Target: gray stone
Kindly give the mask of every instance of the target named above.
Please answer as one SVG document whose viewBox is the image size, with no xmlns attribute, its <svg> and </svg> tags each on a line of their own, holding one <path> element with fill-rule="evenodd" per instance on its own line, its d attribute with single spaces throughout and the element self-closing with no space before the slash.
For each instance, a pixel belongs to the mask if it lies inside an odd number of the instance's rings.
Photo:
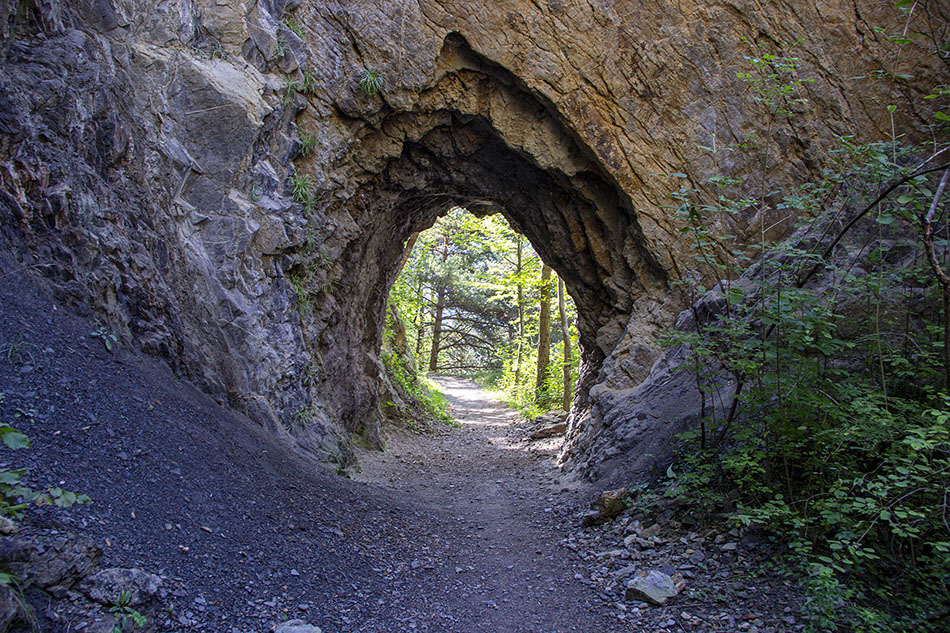
<svg viewBox="0 0 950 633">
<path fill-rule="evenodd" d="M 533 432 L 529 435 L 529 439 L 534 440 L 544 439 L 565 434 L 567 430 L 567 423 L 564 422 L 559 423 L 544 427 Z"/>
<path fill-rule="evenodd" d="M 626 600 L 638 600 L 661 606 L 669 599 L 677 595 L 682 587 L 682 578 L 678 573 L 671 576 L 656 570 L 641 570 L 627 583 L 625 596 Z"/>
<path fill-rule="evenodd" d="M 322 633 L 322 631 L 319 627 L 313 626 L 299 619 L 293 619 L 285 622 L 279 625 L 274 629 L 274 633 Z"/>
<path fill-rule="evenodd" d="M 54 534 L 36 538 L 33 546 L 34 552 L 26 565 L 19 574 L 40 586 L 53 593 L 62 593 L 88 574 L 97 565 L 101 555 L 101 551 L 92 539 L 70 534 Z"/>
<path fill-rule="evenodd" d="M 611 576 L 619 580 L 621 580 L 633 574 L 637 571 L 637 565 L 628 565 L 616 570 L 611 572 Z"/>
<path fill-rule="evenodd" d="M 79 586 L 79 590 L 90 599 L 104 605 L 112 605 L 118 603 L 123 591 L 127 596 L 129 605 L 138 606 L 146 603 L 157 595 L 162 585 L 162 580 L 157 576 L 138 569 L 118 568 L 107 568 L 85 579 Z"/>
</svg>

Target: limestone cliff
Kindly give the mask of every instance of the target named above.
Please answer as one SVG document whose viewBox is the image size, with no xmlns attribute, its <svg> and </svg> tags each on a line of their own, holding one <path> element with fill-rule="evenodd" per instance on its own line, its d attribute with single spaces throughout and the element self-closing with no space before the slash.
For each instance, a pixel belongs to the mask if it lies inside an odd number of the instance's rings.
<svg viewBox="0 0 950 633">
<path fill-rule="evenodd" d="M 882 135 L 891 127 L 885 106 L 936 86 L 943 68 L 920 39 L 898 54 L 884 34 L 948 22 L 945 4 L 920 1 L 911 15 L 877 2 L 776 3 L 730 0 L 670 3 L 599 0 L 359 0 L 342 2 L 73 0 L 18 2 L 0 2 L 3 59 L 0 69 L 0 209 L 5 246 L 49 278 L 64 298 L 90 306 L 123 340 L 165 358 L 206 390 L 293 439 L 303 449 L 343 465 L 350 432 L 374 442 L 378 429 L 378 354 L 385 301 L 405 240 L 456 203 L 476 213 L 503 212 L 565 280 L 580 310 L 583 365 L 571 430 L 571 452 L 595 464 L 606 449 L 594 429 L 624 424 L 617 402 L 647 375 L 657 355 L 653 335 L 684 306 L 672 283 L 690 271 L 690 257 L 666 204 L 679 183 L 665 175 L 682 171 L 699 188 L 708 176 L 760 174 L 779 184 L 819 170 L 836 134 Z M 738 74 L 753 49 L 783 53 L 793 41 L 807 100 L 794 105 L 796 115 L 772 126 L 772 161 L 755 152 L 729 154 L 717 164 L 703 146 L 728 146 L 766 133 L 762 105 Z M 762 219 L 752 213 L 722 231 L 742 233 Z M 930 117 L 928 112 L 899 111 L 896 116 L 911 127 Z M 763 210 L 775 234 L 788 230 L 791 220 Z M 359 87 L 367 71 L 382 79 L 379 93 Z"/>
</svg>

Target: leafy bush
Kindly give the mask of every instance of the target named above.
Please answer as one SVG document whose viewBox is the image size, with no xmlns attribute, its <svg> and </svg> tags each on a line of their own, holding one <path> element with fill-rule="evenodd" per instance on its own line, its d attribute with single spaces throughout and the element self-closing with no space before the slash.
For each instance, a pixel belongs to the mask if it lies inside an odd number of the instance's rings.
<svg viewBox="0 0 950 633">
<path fill-rule="evenodd" d="M 145 628 L 148 622 L 146 617 L 131 605 L 131 595 L 126 590 L 122 590 L 117 601 L 109 610 L 115 621 L 112 629 L 112 633 L 128 633 L 140 628 Z"/>
<path fill-rule="evenodd" d="M 738 279 L 711 255 L 716 246 L 706 227 L 708 213 L 728 211 L 736 203 L 696 204 L 694 191 L 681 190 L 676 197 L 686 233 L 693 238 L 698 261 L 715 281 L 716 292 L 694 307 L 690 330 L 669 332 L 667 343 L 687 346 L 691 357 L 685 368 L 694 373 L 704 407 L 698 427 L 684 435 L 679 460 L 668 473 L 673 478 L 668 495 L 705 499 L 709 507 L 736 504 L 730 516 L 740 524 L 761 526 L 789 542 L 791 554 L 808 580 L 818 631 L 858 626 L 867 631 L 898 630 L 900 618 L 916 620 L 915 631 L 938 630 L 928 616 L 950 606 L 950 524 L 946 522 L 950 473 L 950 398 L 941 389 L 945 371 L 937 282 L 917 242 L 921 209 L 936 207 L 941 215 L 947 212 L 928 173 L 914 178 L 913 149 L 877 144 L 858 146 L 843 138 L 841 159 L 848 168 L 790 194 L 783 203 L 802 212 L 822 207 L 828 193 L 847 183 L 852 192 L 844 202 L 854 208 L 861 187 L 873 193 L 890 189 L 894 200 L 864 206 L 865 223 L 848 223 L 855 237 L 850 244 L 836 236 L 840 210 L 819 215 L 792 240 L 766 249 L 759 262 Z M 945 255 L 948 236 L 941 234 L 939 247 Z"/>
</svg>

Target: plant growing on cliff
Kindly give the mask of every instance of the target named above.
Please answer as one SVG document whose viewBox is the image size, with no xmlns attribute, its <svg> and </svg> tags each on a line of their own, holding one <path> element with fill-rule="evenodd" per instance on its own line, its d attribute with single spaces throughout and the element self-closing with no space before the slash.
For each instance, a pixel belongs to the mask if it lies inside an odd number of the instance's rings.
<svg viewBox="0 0 950 633">
<path fill-rule="evenodd" d="M 315 184 L 311 178 L 298 172 L 295 168 L 290 175 L 291 194 L 294 201 L 303 205 L 307 214 L 312 212 L 318 200 L 315 195 Z"/>
<path fill-rule="evenodd" d="M 301 82 L 298 80 L 289 78 L 284 80 L 281 89 L 281 104 L 285 106 L 291 105 L 294 101 L 297 93 L 301 86 Z"/>
<path fill-rule="evenodd" d="M 313 154 L 319 142 L 319 135 L 315 132 L 305 133 L 300 135 L 300 155 L 304 157 L 308 157 Z"/>
<path fill-rule="evenodd" d="M 100 326 L 90 334 L 91 337 L 99 339 L 107 350 L 111 352 L 118 341 L 118 338 L 113 334 L 104 326 Z"/>
<path fill-rule="evenodd" d="M 296 18 L 291 15 L 286 15 L 281 18 L 282 25 L 295 34 L 299 38 L 303 39 L 304 35 L 304 27 Z"/>
<path fill-rule="evenodd" d="M 366 68 L 360 71 L 358 81 L 359 86 L 366 95 L 373 96 L 379 93 L 383 85 L 384 81 L 382 73 L 377 71 Z"/>
<path fill-rule="evenodd" d="M 300 91 L 305 94 L 312 95 L 316 94 L 316 91 L 319 85 L 319 78 L 316 73 L 310 70 L 304 70 L 302 73 L 302 78 L 300 82 Z"/>
</svg>

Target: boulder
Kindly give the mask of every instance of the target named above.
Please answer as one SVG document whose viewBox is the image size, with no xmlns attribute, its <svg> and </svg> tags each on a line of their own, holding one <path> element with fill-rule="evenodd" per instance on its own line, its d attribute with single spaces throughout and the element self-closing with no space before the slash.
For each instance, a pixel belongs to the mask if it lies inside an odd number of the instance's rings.
<svg viewBox="0 0 950 633">
<path fill-rule="evenodd" d="M 602 492 L 595 501 L 591 503 L 591 510 L 582 515 L 582 521 L 584 525 L 589 527 L 595 525 L 601 524 L 611 520 L 618 515 L 627 507 L 626 502 L 630 496 L 630 492 L 626 487 Z"/>
<path fill-rule="evenodd" d="M 23 578 L 40 586 L 54 594 L 62 593 L 88 574 L 98 563 L 102 552 L 92 539 L 74 534 L 60 534 L 31 537 L 33 552 L 29 559 L 17 573 Z"/>
<path fill-rule="evenodd" d="M 566 434 L 567 424 L 566 422 L 559 423 L 544 427 L 531 433 L 528 437 L 532 440 L 538 440 Z"/>
</svg>

